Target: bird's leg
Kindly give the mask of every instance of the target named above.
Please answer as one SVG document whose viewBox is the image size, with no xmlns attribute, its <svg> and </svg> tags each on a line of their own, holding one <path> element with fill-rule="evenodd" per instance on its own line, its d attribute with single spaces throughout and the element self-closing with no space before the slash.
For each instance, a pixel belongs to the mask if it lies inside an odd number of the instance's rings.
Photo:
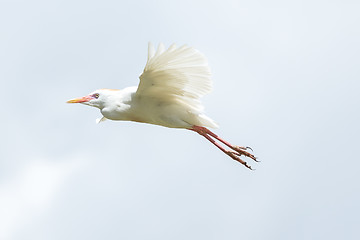
<svg viewBox="0 0 360 240">
<path fill-rule="evenodd" d="M 205 133 L 218 140 L 230 148 L 234 150 L 238 153 L 239 156 L 243 155 L 252 159 L 257 162 L 259 162 L 258 161 L 254 155 L 246 151 L 248 149 L 249 149 L 253 150 L 249 147 L 245 147 L 233 145 L 221 138 L 214 133 L 208 129 L 204 127 L 198 126 L 193 126 L 193 129 L 190 129 L 199 133 L 199 130 L 201 133 Z"/>
<path fill-rule="evenodd" d="M 244 165 L 250 169 L 252 168 L 243 160 L 239 157 L 239 156 L 243 155 L 247 157 L 249 157 L 256 161 L 257 161 L 255 156 L 245 151 L 249 148 L 245 147 L 240 147 L 232 145 L 226 141 L 222 139 L 212 132 L 206 128 L 204 127 L 198 126 L 194 126 L 188 129 L 196 132 L 204 137 L 222 151 L 233 159 L 239 162 Z M 215 139 L 221 142 L 227 146 L 236 151 L 227 150 L 218 143 L 215 140 Z"/>
<path fill-rule="evenodd" d="M 200 134 L 203 136 L 217 147 L 222 151 L 233 159 L 239 162 L 248 168 L 252 170 L 251 166 L 248 165 L 247 162 L 246 162 L 239 157 L 241 155 L 236 152 L 229 150 L 227 150 L 224 148 L 212 138 L 209 135 L 205 134 Z"/>
<path fill-rule="evenodd" d="M 206 133 L 218 140 L 230 148 L 234 150 L 241 155 L 239 155 L 239 156 L 243 155 L 252 159 L 257 162 L 259 162 L 258 161 L 254 155 L 246 151 L 247 149 L 251 149 L 251 150 L 253 149 L 249 147 L 245 147 L 233 145 L 223 139 L 219 137 L 214 133 L 208 129 L 204 127 L 201 127 Z"/>
</svg>

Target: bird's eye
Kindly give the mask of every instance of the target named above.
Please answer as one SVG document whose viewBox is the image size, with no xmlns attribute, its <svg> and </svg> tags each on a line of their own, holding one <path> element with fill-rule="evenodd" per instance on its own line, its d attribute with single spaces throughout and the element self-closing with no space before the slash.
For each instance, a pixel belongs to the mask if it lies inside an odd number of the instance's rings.
<svg viewBox="0 0 360 240">
<path fill-rule="evenodd" d="M 99 97 L 99 95 L 100 94 L 97 93 L 93 94 L 93 97 L 96 99 L 100 98 Z"/>
</svg>

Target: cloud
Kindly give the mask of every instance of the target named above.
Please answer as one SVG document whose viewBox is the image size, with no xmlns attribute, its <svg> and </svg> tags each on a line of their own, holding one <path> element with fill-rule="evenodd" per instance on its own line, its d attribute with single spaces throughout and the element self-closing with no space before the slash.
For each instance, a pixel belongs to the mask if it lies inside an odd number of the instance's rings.
<svg viewBox="0 0 360 240">
<path fill-rule="evenodd" d="M 80 161 L 74 160 L 59 163 L 57 162 L 43 161 L 33 161 L 28 165 L 19 170 L 14 176 L 5 183 L 0 183 L 0 239 L 12 239 L 13 234 L 24 224 L 33 220 L 40 214 L 44 213 L 51 205 L 53 199 L 59 192 L 66 181 L 80 166 Z"/>
</svg>

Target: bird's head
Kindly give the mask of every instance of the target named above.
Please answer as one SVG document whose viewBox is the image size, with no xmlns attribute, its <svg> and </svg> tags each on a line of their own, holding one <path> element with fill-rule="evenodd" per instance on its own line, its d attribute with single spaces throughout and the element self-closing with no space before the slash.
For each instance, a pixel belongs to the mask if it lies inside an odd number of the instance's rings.
<svg viewBox="0 0 360 240">
<path fill-rule="evenodd" d="M 80 103 L 91 106 L 101 109 L 105 106 L 106 102 L 108 101 L 110 97 L 114 95 L 115 91 L 119 91 L 118 90 L 108 89 L 100 89 L 93 92 L 86 96 L 78 98 L 71 99 L 66 102 L 69 103 Z"/>
</svg>

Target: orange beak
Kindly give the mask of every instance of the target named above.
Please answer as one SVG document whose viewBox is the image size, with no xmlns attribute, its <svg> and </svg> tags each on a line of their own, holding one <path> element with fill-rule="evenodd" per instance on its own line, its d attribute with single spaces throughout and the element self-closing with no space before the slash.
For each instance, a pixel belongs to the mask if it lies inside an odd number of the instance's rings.
<svg viewBox="0 0 360 240">
<path fill-rule="evenodd" d="M 83 96 L 85 97 L 76 98 L 68 100 L 67 103 L 81 103 L 90 101 L 90 100 L 94 98 L 91 96 Z"/>
</svg>

